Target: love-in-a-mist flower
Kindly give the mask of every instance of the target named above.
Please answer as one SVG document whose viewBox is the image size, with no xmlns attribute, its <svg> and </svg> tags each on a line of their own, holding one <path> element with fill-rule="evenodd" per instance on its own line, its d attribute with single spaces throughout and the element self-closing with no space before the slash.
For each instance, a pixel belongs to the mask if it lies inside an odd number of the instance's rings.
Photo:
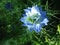
<svg viewBox="0 0 60 45">
<path fill-rule="evenodd" d="M 5 4 L 5 8 L 9 10 L 13 9 L 12 8 L 12 6 L 11 2 L 8 2 Z"/>
<path fill-rule="evenodd" d="M 23 18 L 22 16 L 21 20 L 24 24 L 24 26 L 28 26 L 27 27 L 31 32 L 33 30 L 37 32 L 41 32 L 39 31 L 41 30 L 43 26 L 47 25 L 48 21 L 46 14 L 46 11 L 42 11 L 42 7 L 38 7 L 37 5 L 35 6 L 29 7 L 26 9 L 24 9 L 25 13 L 24 15 L 23 13 Z"/>
</svg>

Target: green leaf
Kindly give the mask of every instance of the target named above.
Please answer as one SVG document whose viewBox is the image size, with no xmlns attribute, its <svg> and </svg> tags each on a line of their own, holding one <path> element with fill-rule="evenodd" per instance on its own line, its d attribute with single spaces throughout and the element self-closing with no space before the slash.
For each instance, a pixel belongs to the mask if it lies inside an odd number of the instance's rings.
<svg viewBox="0 0 60 45">
<path fill-rule="evenodd" d="M 57 30 L 59 33 L 60 35 L 60 25 L 58 25 L 58 29 Z"/>
<path fill-rule="evenodd" d="M 48 10 L 48 0 L 46 1 L 45 10 L 49 11 Z"/>
</svg>

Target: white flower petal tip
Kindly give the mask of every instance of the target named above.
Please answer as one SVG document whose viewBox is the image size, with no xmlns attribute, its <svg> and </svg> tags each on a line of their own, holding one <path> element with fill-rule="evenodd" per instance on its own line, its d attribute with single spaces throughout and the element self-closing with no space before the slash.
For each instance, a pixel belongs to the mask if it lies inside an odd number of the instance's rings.
<svg viewBox="0 0 60 45">
<path fill-rule="evenodd" d="M 46 26 L 48 22 L 49 22 L 47 18 L 46 18 L 40 23 L 44 23 Z"/>
</svg>

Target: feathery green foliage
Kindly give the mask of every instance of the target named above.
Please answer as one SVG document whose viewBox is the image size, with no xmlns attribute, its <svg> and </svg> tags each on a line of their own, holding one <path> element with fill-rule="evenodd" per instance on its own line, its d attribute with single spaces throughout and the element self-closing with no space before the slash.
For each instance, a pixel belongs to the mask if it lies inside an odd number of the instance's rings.
<svg viewBox="0 0 60 45">
<path fill-rule="evenodd" d="M 0 45 L 60 45 L 60 13 L 59 4 L 59 0 L 0 0 Z M 30 31 L 25 28 L 28 28 L 21 25 L 23 24 L 20 20 L 20 18 L 24 16 L 21 15 L 24 13 L 24 8 L 25 10 L 28 6 L 29 7 L 33 6 L 34 5 L 42 6 L 43 10 L 46 10 L 47 11 L 47 15 L 49 20 L 49 22 L 47 26 L 43 27 L 42 31 L 39 33 L 35 33 L 34 31 L 30 32 L 28 32 Z M 7 9 L 5 6 L 6 6 L 6 2 L 7 4 L 8 2 L 11 3 L 12 8 L 10 9 L 11 8 Z"/>
</svg>

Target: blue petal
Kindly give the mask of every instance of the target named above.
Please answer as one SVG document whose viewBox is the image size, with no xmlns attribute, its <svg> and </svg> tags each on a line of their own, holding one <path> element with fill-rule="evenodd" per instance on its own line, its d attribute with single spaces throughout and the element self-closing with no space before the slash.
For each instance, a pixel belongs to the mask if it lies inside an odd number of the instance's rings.
<svg viewBox="0 0 60 45">
<path fill-rule="evenodd" d="M 46 26 L 48 22 L 49 22 L 47 18 L 46 18 L 40 23 L 44 23 Z"/>
<path fill-rule="evenodd" d="M 38 7 L 37 5 L 35 6 L 33 6 L 36 10 L 40 12 L 41 10 L 42 12 L 42 7 Z"/>
<path fill-rule="evenodd" d="M 40 24 L 36 24 L 34 29 L 36 32 L 40 32 L 40 31 L 42 27 Z"/>
<path fill-rule="evenodd" d="M 22 17 L 20 20 L 23 22 L 25 22 L 26 18 L 27 17 Z"/>
<path fill-rule="evenodd" d="M 24 18 L 26 15 L 27 14 L 23 14 Z"/>
<path fill-rule="evenodd" d="M 34 30 L 34 29 L 33 25 L 27 25 L 27 26 L 30 31 Z"/>
<path fill-rule="evenodd" d="M 30 11 L 31 13 L 31 9 L 24 9 L 25 13 L 28 13 Z"/>
<path fill-rule="evenodd" d="M 46 11 L 40 11 L 41 15 L 42 18 L 46 18 L 47 16 L 46 15 Z"/>
<path fill-rule="evenodd" d="M 42 7 L 39 7 L 39 10 L 42 11 Z"/>
<path fill-rule="evenodd" d="M 47 19 L 46 12 L 46 11 L 40 11 L 41 15 L 41 23 L 46 17 Z"/>
<path fill-rule="evenodd" d="M 36 4 L 36 6 L 31 7 L 35 9 L 39 12 L 39 8 Z"/>
<path fill-rule="evenodd" d="M 28 7 L 28 10 L 31 11 L 31 7 Z"/>
</svg>

